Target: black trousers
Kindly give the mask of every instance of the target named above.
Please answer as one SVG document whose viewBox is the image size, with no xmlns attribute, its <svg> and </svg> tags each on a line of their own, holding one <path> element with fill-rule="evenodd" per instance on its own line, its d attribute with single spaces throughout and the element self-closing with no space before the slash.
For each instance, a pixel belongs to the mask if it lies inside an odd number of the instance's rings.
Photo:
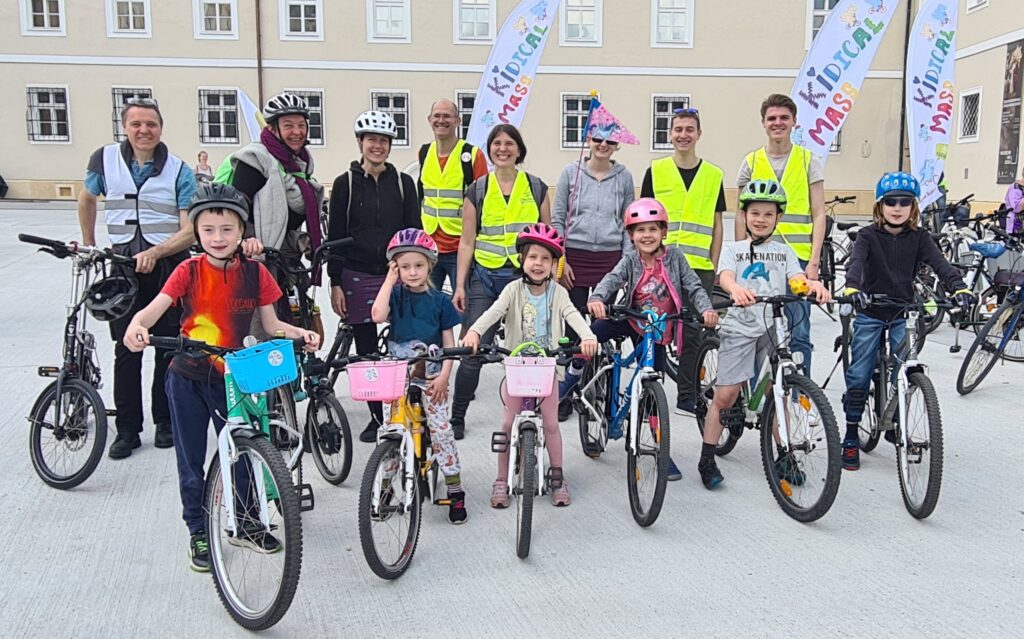
<svg viewBox="0 0 1024 639">
<path fill-rule="evenodd" d="M 683 337 L 684 341 L 679 366 L 677 378 L 677 401 L 688 400 L 692 401 L 695 390 L 695 371 L 697 352 L 701 342 L 702 330 L 701 326 L 686 322 L 683 329 Z M 703 287 L 710 297 L 714 286 L 715 274 L 713 270 L 695 270 L 701 281 Z"/>
</svg>

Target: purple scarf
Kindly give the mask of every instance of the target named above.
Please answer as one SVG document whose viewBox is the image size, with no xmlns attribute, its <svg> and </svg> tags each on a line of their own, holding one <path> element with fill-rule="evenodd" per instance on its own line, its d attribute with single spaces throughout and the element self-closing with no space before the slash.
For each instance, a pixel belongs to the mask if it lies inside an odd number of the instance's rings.
<svg viewBox="0 0 1024 639">
<path fill-rule="evenodd" d="M 293 175 L 303 197 L 307 230 L 311 242 L 311 246 L 314 251 L 320 246 L 322 239 L 320 224 L 320 213 L 315 192 L 296 162 L 296 154 L 276 136 L 268 125 L 261 133 L 260 141 L 272 156 L 279 161 L 287 172 Z M 297 155 L 297 157 L 306 163 L 307 169 L 311 164 L 311 158 L 307 149 L 303 147 Z"/>
</svg>

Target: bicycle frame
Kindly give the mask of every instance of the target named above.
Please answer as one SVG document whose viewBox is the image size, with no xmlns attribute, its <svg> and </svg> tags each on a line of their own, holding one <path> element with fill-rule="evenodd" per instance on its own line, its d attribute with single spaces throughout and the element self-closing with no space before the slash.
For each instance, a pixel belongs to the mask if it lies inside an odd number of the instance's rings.
<svg viewBox="0 0 1024 639">
<path fill-rule="evenodd" d="M 511 450 L 519 450 L 521 432 L 525 430 L 531 430 L 536 434 L 535 445 L 538 452 L 536 459 L 537 481 L 535 491 L 535 495 L 545 494 L 545 457 L 542 452 L 546 450 L 546 445 L 542 423 L 542 417 L 537 411 L 541 398 L 521 398 L 521 409 L 514 419 L 510 433 L 508 471 L 507 477 L 511 478 L 516 476 L 516 466 L 518 455 L 511 454 Z M 552 391 L 557 393 L 557 388 Z"/>
<path fill-rule="evenodd" d="M 776 419 L 779 425 L 777 432 L 780 444 L 788 451 L 790 445 L 788 427 L 788 413 L 785 409 L 784 377 L 796 371 L 796 364 L 788 350 L 781 346 L 786 340 L 786 326 L 782 304 L 773 304 L 773 328 L 775 335 L 775 343 L 780 346 L 765 361 L 762 366 L 762 375 L 767 374 L 775 375 L 772 384 L 772 392 L 775 409 Z M 772 427 L 767 424 L 762 427 Z M 749 384 L 747 390 L 749 392 Z"/>
</svg>

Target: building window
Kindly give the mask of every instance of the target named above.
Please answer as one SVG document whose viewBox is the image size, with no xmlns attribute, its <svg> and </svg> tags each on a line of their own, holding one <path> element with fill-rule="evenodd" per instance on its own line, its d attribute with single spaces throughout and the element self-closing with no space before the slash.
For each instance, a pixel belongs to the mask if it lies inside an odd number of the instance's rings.
<svg viewBox="0 0 1024 639">
<path fill-rule="evenodd" d="M 560 6 L 560 45 L 600 46 L 602 38 L 602 0 L 567 0 Z"/>
<path fill-rule="evenodd" d="M 139 98 L 153 98 L 153 93 L 151 88 L 132 87 L 114 87 L 112 90 L 112 118 L 113 138 L 115 142 L 120 142 L 126 139 L 123 129 L 122 122 L 122 115 L 127 101 Z"/>
<path fill-rule="evenodd" d="M 465 140 L 468 135 L 472 114 L 475 104 L 476 92 L 458 92 L 456 95 L 456 103 L 461 121 L 460 128 L 460 138 Z"/>
<path fill-rule="evenodd" d="M 410 42 L 410 7 L 409 0 L 366 0 L 367 14 L 367 36 L 369 42 Z"/>
<path fill-rule="evenodd" d="M 963 90 L 960 95 L 960 121 L 957 138 L 957 142 L 974 142 L 979 140 L 982 90 L 980 86 L 972 89 Z"/>
<path fill-rule="evenodd" d="M 68 89 L 61 87 L 27 87 L 27 121 L 28 139 L 32 142 L 70 142 L 70 135 L 68 105 Z"/>
<path fill-rule="evenodd" d="M 453 21 L 455 32 L 454 43 L 489 43 L 493 41 L 495 26 L 495 0 L 453 0 L 453 7 L 454 12 Z"/>
<path fill-rule="evenodd" d="M 108 37 L 151 37 L 150 0 L 107 0 L 107 10 L 108 24 L 107 33 Z"/>
<path fill-rule="evenodd" d="M 193 0 L 194 36 L 198 39 L 237 39 L 236 17 L 237 13 L 237 0 Z"/>
<path fill-rule="evenodd" d="M 809 36 L 806 45 L 809 49 L 811 43 L 817 36 L 829 15 L 839 2 L 839 0 L 810 0 L 810 27 Z"/>
<path fill-rule="evenodd" d="M 404 91 L 373 91 L 371 95 L 371 109 L 389 113 L 395 120 L 397 127 L 397 137 L 391 144 L 396 147 L 406 147 L 410 146 L 409 125 L 409 93 Z"/>
<path fill-rule="evenodd" d="M 323 40 L 323 0 L 280 0 L 280 39 L 285 40 L 291 39 L 306 40 Z"/>
<path fill-rule="evenodd" d="M 835 137 L 830 146 L 829 151 L 830 154 L 837 154 L 841 152 L 842 140 L 841 142 L 842 135 L 841 130 L 836 132 Z"/>
<path fill-rule="evenodd" d="M 64 4 L 63 0 L 20 0 L 21 20 L 21 35 L 46 35 L 61 36 L 65 35 Z"/>
<path fill-rule="evenodd" d="M 583 146 L 586 137 L 584 129 L 590 108 L 591 96 L 587 94 L 561 94 L 562 105 L 561 114 L 561 145 L 563 149 L 572 148 L 579 148 Z"/>
<path fill-rule="evenodd" d="M 692 46 L 692 40 L 693 26 L 692 22 L 693 10 L 693 0 L 651 0 L 652 22 L 651 47 L 687 47 Z"/>
<path fill-rule="evenodd" d="M 201 143 L 216 144 L 238 144 L 239 140 L 238 127 L 238 116 L 237 93 L 235 89 L 199 89 L 199 119 L 200 139 Z"/>
<path fill-rule="evenodd" d="M 308 135 L 309 144 L 313 146 L 324 146 L 325 142 L 324 123 L 323 119 L 324 109 L 323 98 L 324 94 L 322 90 L 316 89 L 284 89 L 287 91 L 303 97 L 306 101 L 309 110 Z"/>
<path fill-rule="evenodd" d="M 672 118 L 675 110 L 689 108 L 690 100 L 688 96 L 676 95 L 655 95 L 653 99 L 652 144 L 652 151 L 673 149 L 670 137 Z"/>
<path fill-rule="evenodd" d="M 967 0 L 966 7 L 966 12 L 970 13 L 974 11 L 988 6 L 988 0 Z"/>
</svg>

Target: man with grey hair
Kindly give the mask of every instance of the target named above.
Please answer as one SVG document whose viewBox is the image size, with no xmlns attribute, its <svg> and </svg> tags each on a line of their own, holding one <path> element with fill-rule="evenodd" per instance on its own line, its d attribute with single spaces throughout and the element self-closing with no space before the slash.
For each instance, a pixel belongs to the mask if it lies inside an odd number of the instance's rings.
<svg viewBox="0 0 1024 639">
<path fill-rule="evenodd" d="M 179 263 L 188 257 L 188 248 L 195 240 L 187 216 L 187 209 L 196 189 L 195 177 L 190 167 L 179 158 L 171 154 L 161 140 L 163 119 L 156 101 L 149 98 L 135 98 L 126 102 L 121 121 L 126 138 L 122 143 L 103 146 L 92 154 L 78 201 L 78 213 L 83 242 L 87 245 L 96 245 L 97 197 L 105 196 L 104 217 L 107 233 L 116 253 L 134 258 L 138 291 L 132 306 L 123 317 L 110 323 L 111 336 L 115 344 L 113 385 L 117 435 L 108 453 L 113 460 L 125 458 L 141 445 L 140 435 L 143 429 L 142 383 L 142 353 L 132 353 L 121 342 L 130 319 L 159 293 L 170 274 Z M 156 351 L 150 406 L 155 429 L 155 447 L 173 448 L 170 415 L 163 383 L 169 362 L 162 352 Z M 179 333 L 178 316 L 172 309 L 150 331 L 156 335 L 174 336 Z"/>
</svg>

